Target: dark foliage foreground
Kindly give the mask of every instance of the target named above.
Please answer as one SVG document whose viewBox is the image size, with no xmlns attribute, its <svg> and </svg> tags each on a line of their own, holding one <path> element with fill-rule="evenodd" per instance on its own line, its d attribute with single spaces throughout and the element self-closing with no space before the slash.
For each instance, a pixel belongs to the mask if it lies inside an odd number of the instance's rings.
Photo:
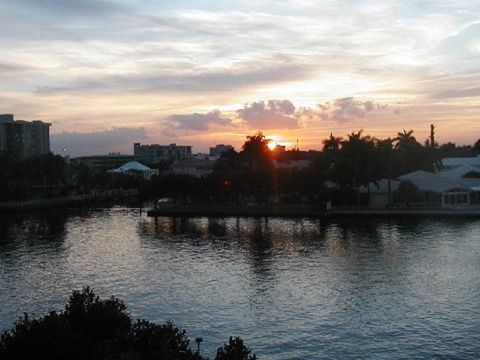
<svg viewBox="0 0 480 360">
<path fill-rule="evenodd" d="M 175 326 L 170 322 L 160 325 L 144 320 L 133 321 L 123 302 L 115 297 L 103 301 L 87 287 L 80 291 L 74 291 L 64 309 L 60 312 L 52 311 L 41 318 L 31 318 L 26 314 L 16 322 L 11 330 L 3 333 L 0 339 L 0 359 L 83 359 L 99 359 L 103 360 L 124 359 L 146 360 L 152 359 L 193 360 L 206 359 L 191 348 L 185 331 Z M 229 341 L 217 350 L 216 360 L 255 360 L 256 356 L 252 355 L 241 339 L 230 337 Z"/>
</svg>

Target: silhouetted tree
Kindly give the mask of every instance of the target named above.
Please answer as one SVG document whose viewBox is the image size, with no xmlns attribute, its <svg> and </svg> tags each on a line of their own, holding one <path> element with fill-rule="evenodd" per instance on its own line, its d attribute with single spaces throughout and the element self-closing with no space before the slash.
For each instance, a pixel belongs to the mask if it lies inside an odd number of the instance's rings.
<svg viewBox="0 0 480 360">
<path fill-rule="evenodd" d="M 213 180 L 215 183 L 215 189 L 216 197 L 228 202 L 232 202 L 238 204 L 243 201 L 244 196 L 247 191 L 246 187 L 247 177 L 247 171 L 246 164 L 238 153 L 232 149 L 230 151 L 223 153 L 214 168 L 213 176 Z"/>
<path fill-rule="evenodd" d="M 218 348 L 217 353 L 215 360 L 255 360 L 258 358 L 254 355 L 250 355 L 251 353 L 250 349 L 246 346 L 244 344 L 242 339 L 238 337 L 232 338 L 231 336 L 227 344 L 226 342 L 222 348 Z"/>
<path fill-rule="evenodd" d="M 335 137 L 331 132 L 329 138 L 326 139 L 322 141 L 323 145 L 322 150 L 325 153 L 335 153 L 339 151 L 341 146 L 342 141 L 342 137 Z"/>
<path fill-rule="evenodd" d="M 424 147 L 419 143 L 413 135 L 413 130 L 408 131 L 399 132 L 395 140 L 396 160 L 397 167 L 396 168 L 396 175 L 400 175 L 406 173 L 418 170 L 423 170 L 430 171 L 434 170 L 434 164 L 436 160 L 435 154 L 430 151 L 430 148 Z"/>
<path fill-rule="evenodd" d="M 103 301 L 87 287 L 80 291 L 74 291 L 66 305 L 65 310 L 59 312 L 53 311 L 40 318 L 31 318 L 26 314 L 16 322 L 11 330 L 3 333 L 0 338 L 0 359 L 12 360 L 29 359 L 41 359 L 58 360 L 62 359 L 85 360 L 109 360 L 120 359 L 151 360 L 158 359 L 181 360 L 204 360 L 205 358 L 190 348 L 190 344 L 185 331 L 175 326 L 170 322 L 160 325 L 141 319 L 134 323 L 123 302 L 115 297 Z M 249 350 L 240 338 L 230 339 L 229 343 L 218 350 L 216 359 L 256 359 L 255 355 L 251 356 Z"/>
<path fill-rule="evenodd" d="M 247 140 L 244 144 L 240 155 L 242 159 L 246 164 L 246 187 L 250 194 L 259 202 L 267 202 L 271 194 L 274 190 L 275 183 L 274 182 L 275 176 L 273 162 L 268 145 L 269 141 L 260 131 L 256 134 L 251 136 L 247 136 Z"/>
<path fill-rule="evenodd" d="M 475 142 L 474 146 L 473 146 L 476 151 L 480 153 L 480 139 L 479 139 Z"/>
<path fill-rule="evenodd" d="M 346 190 L 353 190 L 357 191 L 360 186 L 365 185 L 374 179 L 375 164 L 374 163 L 374 157 L 375 141 L 368 135 L 363 135 L 363 130 L 349 134 L 347 140 L 342 141 L 342 145 L 339 157 L 334 163 L 332 169 L 332 177 L 336 183 Z M 359 204 L 359 199 L 357 196 L 357 204 Z"/>
</svg>

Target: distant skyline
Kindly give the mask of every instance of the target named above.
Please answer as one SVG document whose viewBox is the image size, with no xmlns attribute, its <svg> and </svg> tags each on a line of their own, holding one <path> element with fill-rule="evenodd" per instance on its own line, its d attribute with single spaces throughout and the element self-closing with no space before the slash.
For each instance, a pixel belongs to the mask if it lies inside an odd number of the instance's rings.
<svg viewBox="0 0 480 360">
<path fill-rule="evenodd" d="M 248 135 L 260 130 L 277 142 L 292 147 L 298 138 L 301 149 L 320 149 L 321 140 L 333 132 L 337 137 L 361 129 L 376 137 L 394 137 L 398 131 L 413 129 L 420 143 L 428 136 L 429 124 L 435 123 L 438 142 L 452 141 L 458 144 L 473 144 L 480 136 L 480 2 L 456 0 L 395 1 L 267 0 L 247 1 L 19 0 L 0 0 L 0 113 L 13 113 L 17 119 L 39 119 L 52 123 L 52 150 L 70 148 L 74 155 L 114 152 L 132 153 L 134 142 L 190 144 L 197 153 L 217 143 L 232 144 L 238 149 Z"/>
</svg>

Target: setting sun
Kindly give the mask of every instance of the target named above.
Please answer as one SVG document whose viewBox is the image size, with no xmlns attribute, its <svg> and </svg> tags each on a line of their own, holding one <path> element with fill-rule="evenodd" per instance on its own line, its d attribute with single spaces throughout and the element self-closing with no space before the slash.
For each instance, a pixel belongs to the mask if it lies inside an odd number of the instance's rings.
<svg viewBox="0 0 480 360">
<path fill-rule="evenodd" d="M 268 144 L 268 148 L 271 150 L 274 150 L 278 144 L 273 140 L 270 140 Z"/>
</svg>

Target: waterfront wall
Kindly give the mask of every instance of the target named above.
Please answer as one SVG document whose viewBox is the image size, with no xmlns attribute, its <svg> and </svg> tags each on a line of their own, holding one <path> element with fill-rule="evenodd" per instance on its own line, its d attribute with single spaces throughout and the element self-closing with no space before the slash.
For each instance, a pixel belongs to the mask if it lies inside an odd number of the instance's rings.
<svg viewBox="0 0 480 360">
<path fill-rule="evenodd" d="M 107 191 L 95 192 L 84 194 L 50 198 L 37 199 L 25 201 L 11 202 L 0 202 L 0 212 L 21 212 L 34 210 L 38 209 L 59 207 L 68 206 L 84 206 L 97 201 L 119 198 L 123 198 L 135 196 L 139 194 L 138 189 L 114 189 Z"/>
<path fill-rule="evenodd" d="M 333 208 L 327 211 L 324 206 L 266 204 L 260 205 L 256 204 L 248 205 L 210 205 L 168 205 L 148 210 L 147 213 L 149 217 L 173 216 L 198 217 L 205 216 L 214 217 L 236 216 L 245 217 L 265 217 L 269 216 L 278 217 L 317 217 L 340 216 L 470 216 L 480 218 L 480 208 L 464 208 L 460 209 L 432 208 L 417 208 L 413 209 L 403 208 L 389 209 L 389 210 L 364 207 L 353 207 Z"/>
</svg>

